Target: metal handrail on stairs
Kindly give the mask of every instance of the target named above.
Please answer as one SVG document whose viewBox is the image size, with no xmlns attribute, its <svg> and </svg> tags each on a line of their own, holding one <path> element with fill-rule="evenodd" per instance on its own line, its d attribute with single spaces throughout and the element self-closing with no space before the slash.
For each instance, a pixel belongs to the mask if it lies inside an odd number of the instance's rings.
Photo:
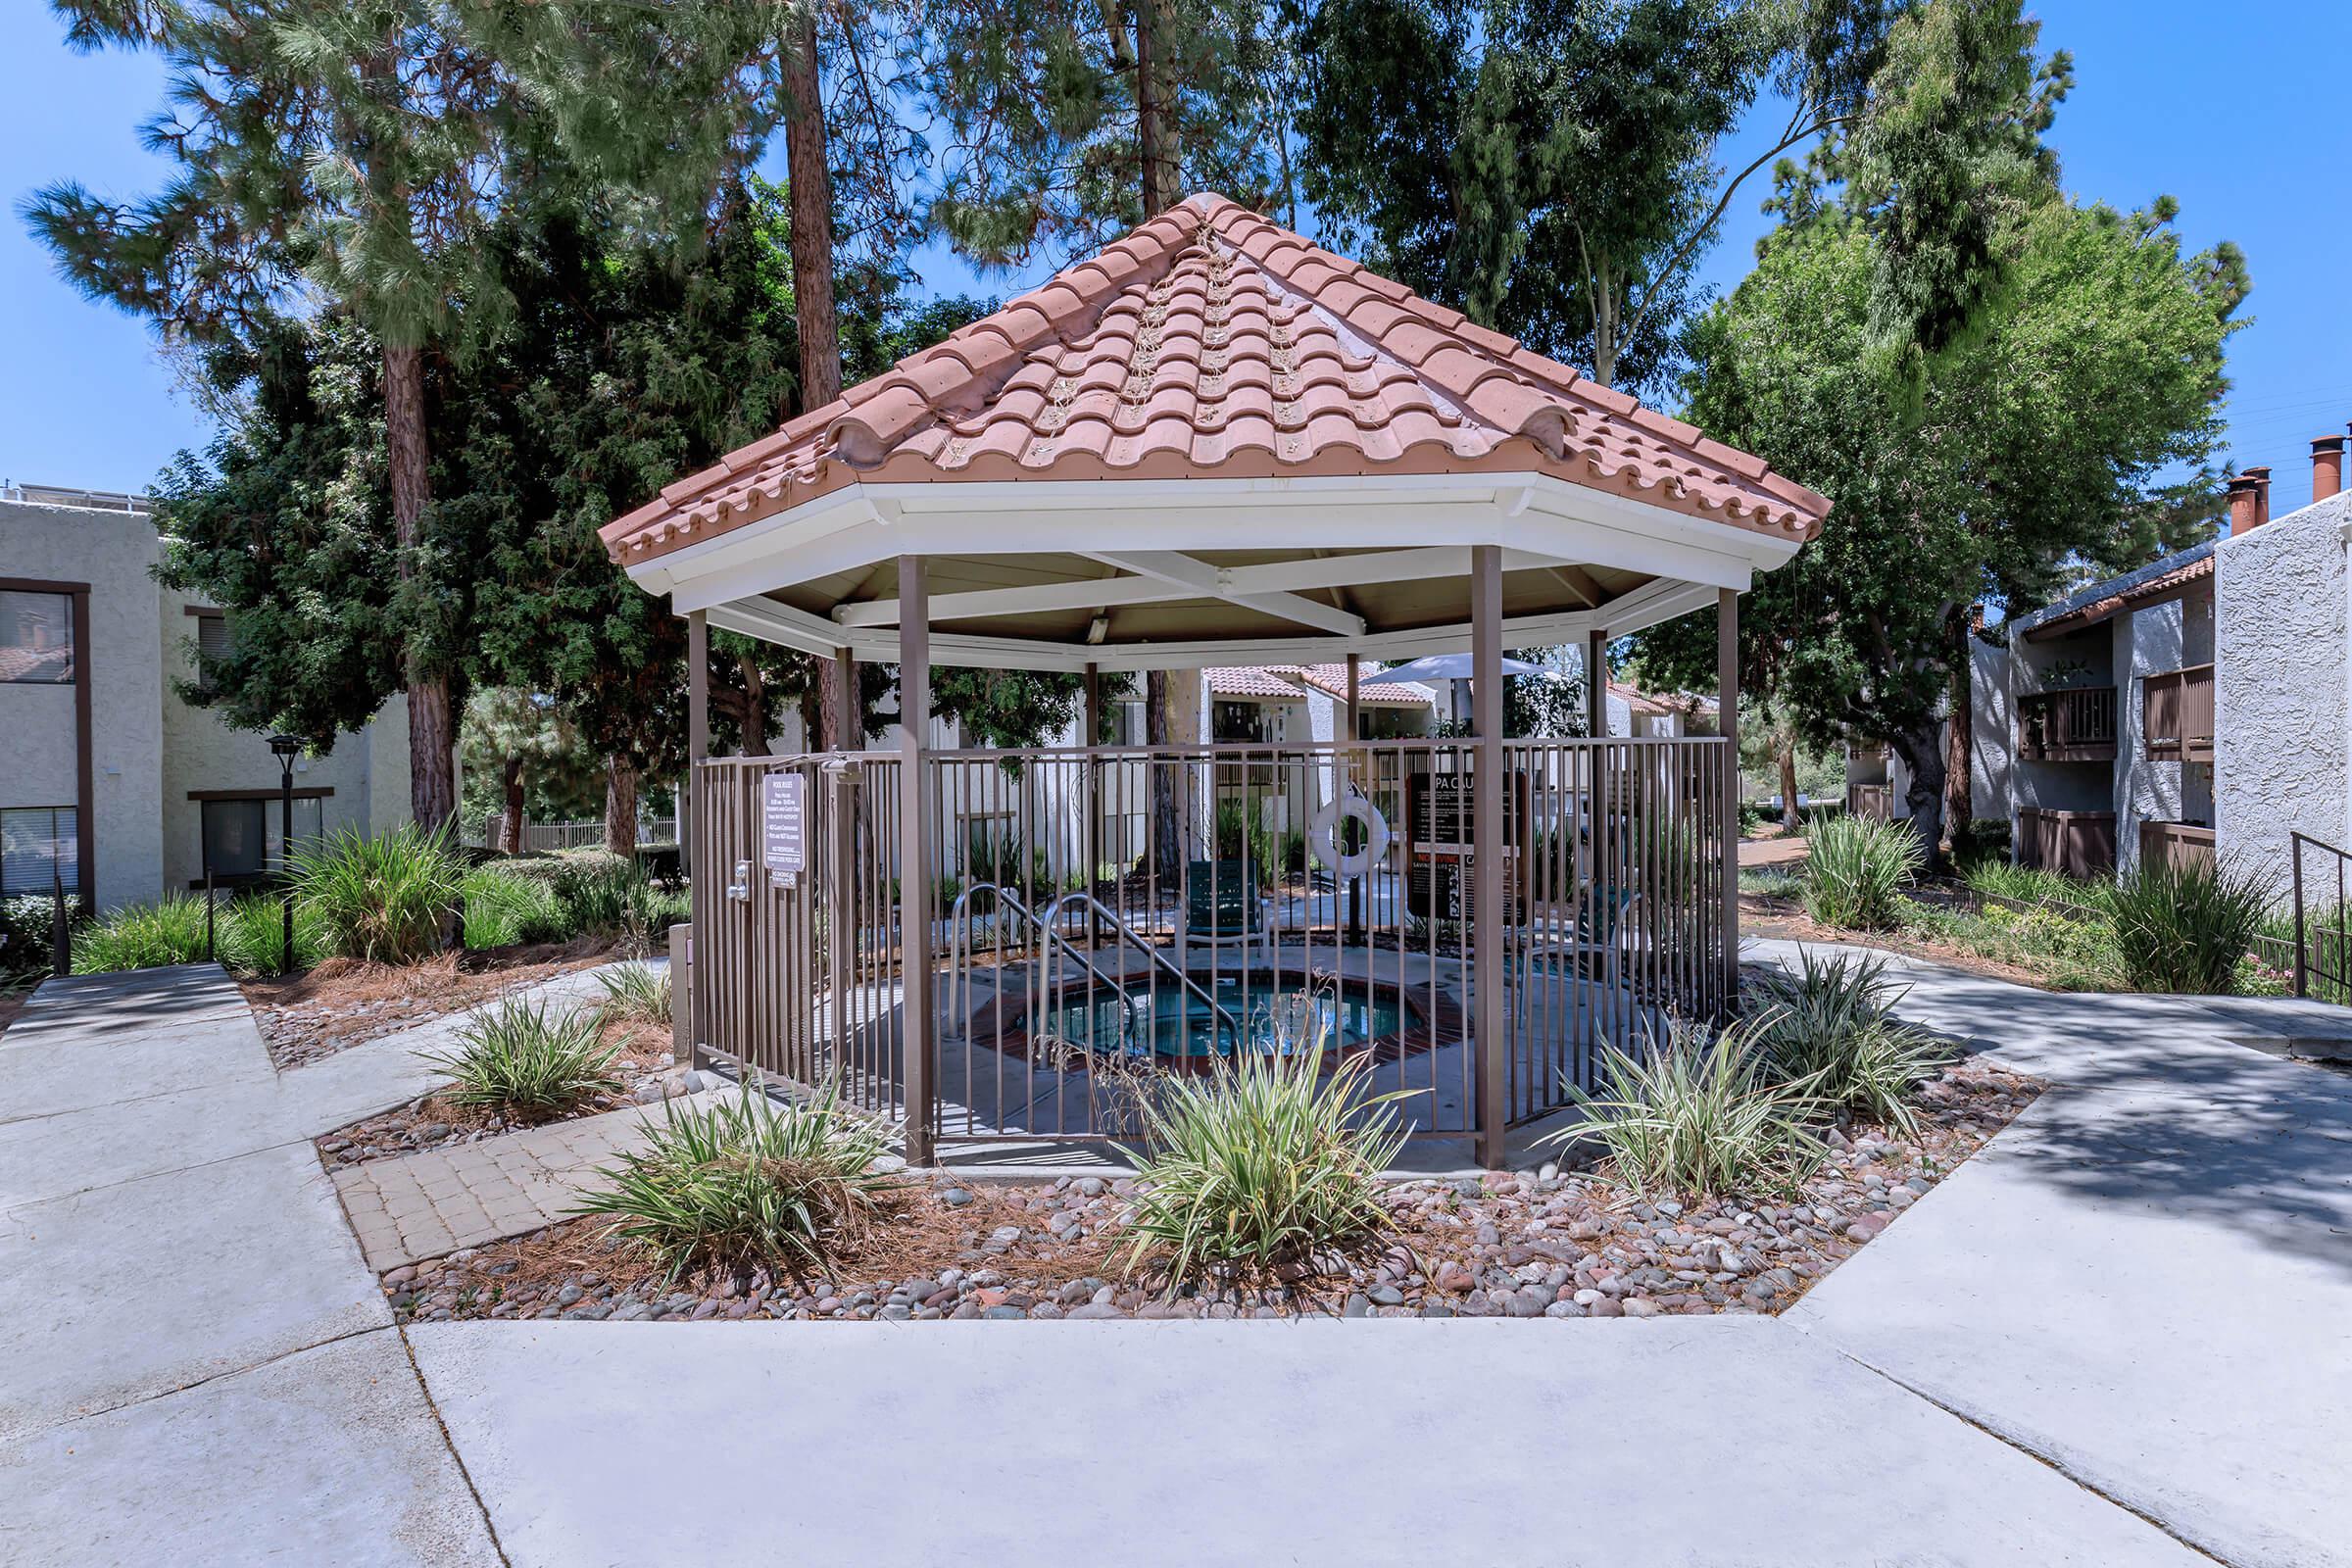
<svg viewBox="0 0 2352 1568">
<path fill-rule="evenodd" d="M 1016 893 L 996 883 L 977 883 L 961 891 L 951 910 L 951 964 L 958 986 L 968 984 L 973 897 L 981 893 L 993 894 L 1001 906 L 1009 906 L 1074 961 L 1100 985 L 1124 994 L 1123 978 L 1106 975 L 1087 953 L 1060 932 L 1057 924 L 1066 907 L 1079 907 L 1105 924 L 1122 940 L 1142 952 L 1151 965 L 1166 971 L 1181 987 L 1202 1000 L 1233 1032 L 1237 1042 L 1245 1037 L 1240 1021 L 1215 997 L 1118 914 L 1089 893 L 1076 890 L 1056 897 L 1042 911 L 1032 910 Z M 959 995 L 959 1005 L 968 1011 L 969 995 Z"/>
<path fill-rule="evenodd" d="M 2352 887 L 2347 867 L 2352 867 L 2352 853 L 2298 831 L 2290 834 L 2295 920 L 2293 990 L 2297 998 L 2309 997 L 2311 980 L 2315 975 L 2332 989 L 2328 1000 L 2344 1001 L 2352 997 L 2352 911 L 2347 908 L 2347 893 Z M 2312 921 L 2307 900 L 2309 881 L 2305 869 L 2306 845 L 2332 862 L 2335 898 L 2325 913 L 2332 920 L 2332 928 L 2323 922 L 2317 934 L 2323 939 L 2323 952 L 2331 956 L 2331 962 L 2313 962 Z"/>
</svg>

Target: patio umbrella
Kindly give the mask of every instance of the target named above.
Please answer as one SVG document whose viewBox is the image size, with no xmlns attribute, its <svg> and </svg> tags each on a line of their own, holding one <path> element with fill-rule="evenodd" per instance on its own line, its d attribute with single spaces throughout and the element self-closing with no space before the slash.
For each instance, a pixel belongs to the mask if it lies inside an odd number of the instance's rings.
<svg viewBox="0 0 2352 1568">
<path fill-rule="evenodd" d="M 1374 678 L 1384 682 L 1433 682 L 1474 679 L 1473 656 L 1468 653 L 1426 656 L 1396 666 L 1380 670 Z M 1501 662 L 1502 672 L 1507 675 L 1547 674 L 1543 666 L 1505 657 Z"/>
</svg>

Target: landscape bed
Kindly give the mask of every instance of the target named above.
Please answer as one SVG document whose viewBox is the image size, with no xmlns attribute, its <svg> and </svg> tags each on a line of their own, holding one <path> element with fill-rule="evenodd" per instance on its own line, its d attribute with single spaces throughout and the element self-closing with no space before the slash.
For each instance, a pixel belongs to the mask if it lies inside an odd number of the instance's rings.
<svg viewBox="0 0 2352 1568">
<path fill-rule="evenodd" d="M 383 1274 L 382 1287 L 400 1322 L 465 1319 L 792 1320 L 1373 1316 L 1508 1316 L 1560 1318 L 1782 1311 L 2027 1108 L 2042 1090 L 2040 1083 L 1973 1057 L 1948 1065 L 1919 1092 L 1919 1134 L 1907 1141 L 1869 1127 L 1832 1134 L 1830 1155 L 1792 1195 L 1679 1202 L 1635 1192 L 1601 1172 L 1544 1170 L 1397 1181 L 1386 1191 L 1392 1225 L 1377 1249 L 1290 1283 L 1228 1289 L 1190 1286 L 1170 1294 L 1149 1266 L 1130 1274 L 1122 1222 L 1136 1188 L 1125 1178 L 1074 1174 L 1048 1183 L 989 1184 L 940 1174 L 912 1183 L 882 1224 L 824 1271 L 773 1278 L 761 1271 L 665 1281 L 661 1271 L 589 1217 Z"/>
</svg>

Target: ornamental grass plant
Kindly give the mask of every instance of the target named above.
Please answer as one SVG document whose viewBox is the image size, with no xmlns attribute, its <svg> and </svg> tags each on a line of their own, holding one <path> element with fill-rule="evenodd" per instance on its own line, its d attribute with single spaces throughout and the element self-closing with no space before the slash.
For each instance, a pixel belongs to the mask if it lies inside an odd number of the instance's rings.
<svg viewBox="0 0 2352 1568">
<path fill-rule="evenodd" d="M 451 1073 L 457 1082 L 451 1096 L 461 1104 L 490 1109 L 517 1120 L 536 1120 L 563 1113 L 599 1095 L 618 1090 L 621 1081 L 612 1069 L 618 1047 L 603 1042 L 598 1020 L 593 1011 L 508 997 L 477 1014 L 459 1028 L 457 1045 L 452 1050 L 417 1054 L 422 1059 Z"/>
<path fill-rule="evenodd" d="M 372 836 L 348 828 L 296 848 L 290 859 L 301 904 L 319 918 L 332 954 L 356 959 L 393 964 L 415 963 L 440 950 L 442 932 L 456 911 L 465 878 L 465 863 L 446 831 L 422 832 L 412 824 Z"/>
<path fill-rule="evenodd" d="M 1751 1022 L 1714 1033 L 1702 1024 L 1676 1022 L 1667 1039 L 1643 1058 L 1610 1047 L 1603 1052 L 1597 1096 L 1572 1089 L 1586 1119 L 1546 1140 L 1555 1143 L 1589 1142 L 1600 1147 L 1619 1179 L 1643 1192 L 1675 1193 L 1689 1199 L 1761 1191 L 1785 1195 L 1794 1193 L 1826 1154 L 1826 1146 L 1811 1128 L 1826 1113 L 1812 1079 L 1786 1082 L 1768 1070 Z"/>
<path fill-rule="evenodd" d="M 2135 991 L 2191 994 L 2230 994 L 2238 989 L 2241 964 L 2264 926 L 2269 903 L 2268 887 L 2251 872 L 2222 864 L 2143 865 L 2118 883 L 2109 901 L 2116 948 L 2127 982 Z"/>
<path fill-rule="evenodd" d="M 632 960 L 596 971 L 604 996 L 597 1008 L 600 1021 L 657 1025 L 666 1027 L 672 1020 L 672 993 L 669 969 L 639 960 Z"/>
<path fill-rule="evenodd" d="M 1796 970 L 1772 969 L 1751 982 L 1752 1038 L 1766 1074 L 1784 1083 L 1808 1083 L 1815 1098 L 1827 1107 L 1881 1124 L 1907 1137 L 1916 1132 L 1918 1121 L 1912 1102 L 1918 1084 L 1949 1058 L 1949 1052 L 1930 1036 L 1889 1016 L 1904 991 L 1887 978 L 1885 958 L 1846 951 L 1825 956 L 1801 948 Z"/>
<path fill-rule="evenodd" d="M 1925 862 L 1925 853 L 1916 832 L 1905 822 L 1880 822 L 1847 814 L 1827 818 L 1813 829 L 1799 888 L 1807 915 L 1822 925 L 1864 931 L 1890 930 L 1898 920 L 1897 899 L 1901 888 L 1915 877 Z"/>
<path fill-rule="evenodd" d="M 670 1102 L 643 1148 L 623 1154 L 620 1165 L 600 1170 L 606 1185 L 585 1195 L 572 1212 L 611 1219 L 615 1233 L 651 1255 L 672 1283 L 698 1268 L 744 1277 L 762 1267 L 772 1276 L 819 1269 L 865 1235 L 904 1181 L 875 1167 L 888 1149 L 880 1125 L 844 1107 L 833 1093 L 801 1104 L 779 1104 L 749 1080 L 736 1096 L 696 1107 Z"/>
<path fill-rule="evenodd" d="M 1165 1263 L 1171 1290 L 1208 1274 L 1250 1275 L 1313 1269 L 1320 1258 L 1371 1245 L 1391 1224 L 1382 1176 L 1404 1144 L 1405 1131 L 1394 1105 L 1404 1094 L 1367 1095 L 1370 1056 L 1350 1054 L 1327 1072 L 1323 1012 L 1303 994 L 1276 1011 L 1274 1049 L 1222 1060 L 1205 1076 L 1168 1078 L 1163 1092 L 1139 1107 L 1145 1152 L 1123 1150 L 1138 1169 L 1138 1193 L 1125 1221 L 1133 1238 L 1126 1261 L 1131 1272 L 1154 1257 Z"/>
</svg>

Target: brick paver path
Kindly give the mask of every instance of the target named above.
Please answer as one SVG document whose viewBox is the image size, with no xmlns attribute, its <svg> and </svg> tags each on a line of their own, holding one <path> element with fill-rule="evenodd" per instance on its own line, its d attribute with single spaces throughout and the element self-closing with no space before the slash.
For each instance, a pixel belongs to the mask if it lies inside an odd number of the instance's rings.
<svg viewBox="0 0 2352 1568">
<path fill-rule="evenodd" d="M 458 1146 L 347 1167 L 334 1173 L 335 1184 L 369 1267 L 378 1272 L 531 1231 L 559 1221 L 577 1195 L 594 1181 L 596 1169 L 644 1143 L 648 1123 L 660 1124 L 662 1107 L 630 1107 Z M 680 1106 L 703 1103 L 712 1096 L 691 1096 Z"/>
</svg>

